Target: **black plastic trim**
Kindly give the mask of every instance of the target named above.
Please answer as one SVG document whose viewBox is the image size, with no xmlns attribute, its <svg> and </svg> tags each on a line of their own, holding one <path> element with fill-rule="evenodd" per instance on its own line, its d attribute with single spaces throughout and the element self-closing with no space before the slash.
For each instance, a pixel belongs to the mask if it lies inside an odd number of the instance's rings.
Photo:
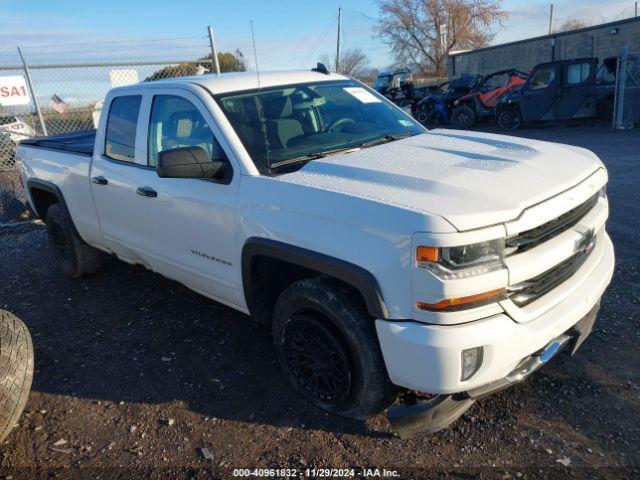
<svg viewBox="0 0 640 480">
<path fill-rule="evenodd" d="M 280 260 L 318 272 L 340 280 L 356 288 L 364 298 L 369 314 L 378 319 L 388 319 L 388 312 L 377 281 L 371 273 L 363 268 L 346 261 L 313 251 L 273 240 L 256 237 L 247 239 L 242 251 L 242 275 L 245 297 L 249 311 L 253 311 L 252 284 L 252 265 L 254 257 L 261 256 Z"/>
<path fill-rule="evenodd" d="M 28 147 L 61 152 L 82 156 L 91 157 L 93 153 L 94 141 L 96 133 L 96 129 L 87 130 L 57 135 L 29 138 L 21 140 L 20 144 Z"/>
<path fill-rule="evenodd" d="M 35 204 L 32 192 L 34 188 L 40 189 L 45 191 L 54 195 L 65 208 L 67 208 L 66 202 L 62 193 L 60 189 L 54 184 L 50 182 L 38 179 L 28 179 L 27 182 L 27 188 L 29 192 L 32 202 Z M 38 217 L 44 220 L 42 213 L 37 210 L 37 206 L 34 204 L 33 207 L 34 211 Z"/>
</svg>

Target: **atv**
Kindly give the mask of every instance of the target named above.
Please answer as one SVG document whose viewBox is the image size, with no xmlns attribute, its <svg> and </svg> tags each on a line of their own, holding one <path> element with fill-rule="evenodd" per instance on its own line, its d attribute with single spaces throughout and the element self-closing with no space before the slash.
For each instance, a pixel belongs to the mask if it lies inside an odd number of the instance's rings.
<svg viewBox="0 0 640 480">
<path fill-rule="evenodd" d="M 525 123 L 563 121 L 575 119 L 600 119 L 606 124 L 612 124 L 615 92 L 615 77 L 617 66 L 617 58 L 611 57 L 605 59 L 599 67 L 597 58 L 587 58 L 557 61 L 540 64 L 535 67 L 530 77 L 519 90 L 510 92 L 502 97 L 496 105 L 496 119 L 499 127 L 504 130 L 515 130 Z"/>
<path fill-rule="evenodd" d="M 472 86 L 470 93 L 460 97 L 453 104 L 453 110 L 451 114 L 451 122 L 454 127 L 462 129 L 467 129 L 473 126 L 478 120 L 487 119 L 493 119 L 495 116 L 495 107 L 500 98 L 509 92 L 520 87 L 528 78 L 528 73 L 513 69 L 508 69 L 495 72 L 489 75 L 482 77 Z"/>
<path fill-rule="evenodd" d="M 428 127 L 433 127 L 442 125 L 446 125 L 450 123 L 450 113 L 454 102 L 459 98 L 469 93 L 472 85 L 481 77 L 477 75 L 466 75 L 449 82 L 441 83 L 438 87 L 427 94 L 423 99 L 418 102 L 414 112 L 414 116 L 419 122 Z"/>
</svg>

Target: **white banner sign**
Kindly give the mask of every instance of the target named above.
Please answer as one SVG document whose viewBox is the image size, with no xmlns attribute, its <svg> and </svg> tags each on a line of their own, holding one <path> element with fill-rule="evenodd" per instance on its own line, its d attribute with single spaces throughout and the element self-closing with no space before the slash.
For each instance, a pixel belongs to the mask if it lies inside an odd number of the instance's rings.
<svg viewBox="0 0 640 480">
<path fill-rule="evenodd" d="M 0 105 L 5 106 L 27 105 L 31 102 L 28 88 L 24 76 L 20 75 L 14 76 L 0 76 Z"/>
</svg>

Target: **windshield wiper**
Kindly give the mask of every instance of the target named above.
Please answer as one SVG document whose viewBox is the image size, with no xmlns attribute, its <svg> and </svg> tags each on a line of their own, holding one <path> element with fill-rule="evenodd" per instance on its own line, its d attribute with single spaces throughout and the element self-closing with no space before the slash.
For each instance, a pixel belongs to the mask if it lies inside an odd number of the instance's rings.
<svg viewBox="0 0 640 480">
<path fill-rule="evenodd" d="M 307 162 L 313 160 L 326 157 L 334 154 L 366 148 L 416 135 L 416 133 L 410 132 L 405 133 L 388 135 L 356 145 L 329 150 L 309 153 L 284 160 L 275 162 L 270 164 L 268 168 L 277 168 L 303 162 Z"/>
<path fill-rule="evenodd" d="M 356 150 L 360 148 L 360 146 L 350 146 L 329 150 L 316 152 L 312 152 L 302 155 L 288 159 L 272 163 L 269 166 L 269 168 L 276 168 L 293 164 L 310 161 L 315 159 L 322 158 L 335 154 L 343 152 L 352 150 Z"/>
<path fill-rule="evenodd" d="M 373 140 L 362 143 L 358 146 L 361 148 L 367 148 L 382 144 L 387 143 L 405 138 L 416 135 L 418 134 L 411 132 L 407 132 L 407 133 L 387 135 Z"/>
</svg>

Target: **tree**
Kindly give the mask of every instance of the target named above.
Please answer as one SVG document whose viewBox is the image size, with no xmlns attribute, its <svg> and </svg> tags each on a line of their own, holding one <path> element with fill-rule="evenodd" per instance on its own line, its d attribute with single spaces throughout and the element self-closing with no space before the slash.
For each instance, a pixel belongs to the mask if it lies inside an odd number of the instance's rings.
<svg viewBox="0 0 640 480">
<path fill-rule="evenodd" d="M 446 75 L 446 61 L 448 52 L 454 49 L 470 49 L 488 46 L 494 36 L 491 32 L 491 27 L 497 23 L 501 25 L 508 15 L 501 7 L 501 0 L 377 0 L 382 15 L 378 25 L 378 31 L 393 50 L 397 65 L 402 66 L 415 66 L 422 74 Z"/>
<path fill-rule="evenodd" d="M 367 55 L 363 51 L 358 48 L 353 48 L 351 49 L 346 49 L 341 51 L 338 66 L 338 73 L 351 77 L 355 77 L 360 75 L 367 69 L 369 62 Z M 320 57 L 320 62 L 325 64 L 329 70 L 335 68 L 336 62 L 336 53 L 332 55 L 325 54 Z"/>
<path fill-rule="evenodd" d="M 146 78 L 145 81 L 153 81 L 168 78 L 187 76 L 213 72 L 211 61 L 212 53 L 195 61 L 187 62 L 177 65 L 165 67 L 155 72 Z M 221 72 L 246 71 L 246 66 L 242 52 L 240 50 L 236 50 L 235 54 L 226 52 L 217 54 L 219 64 Z"/>
<path fill-rule="evenodd" d="M 564 32 L 577 29 L 583 28 L 587 26 L 585 22 L 581 20 L 575 19 L 569 19 L 564 21 L 561 25 L 553 30 L 555 32 Z"/>
</svg>

